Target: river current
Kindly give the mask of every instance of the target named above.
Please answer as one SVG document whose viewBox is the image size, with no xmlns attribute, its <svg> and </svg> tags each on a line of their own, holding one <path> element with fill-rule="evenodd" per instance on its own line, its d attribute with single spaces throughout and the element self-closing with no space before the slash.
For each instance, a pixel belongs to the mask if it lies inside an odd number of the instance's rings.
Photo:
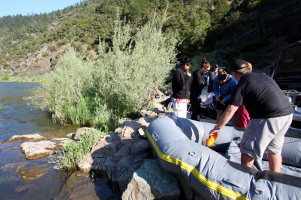
<svg viewBox="0 0 301 200">
<path fill-rule="evenodd" d="M 25 99 L 33 95 L 33 90 L 40 86 L 35 83 L 30 83 L 0 82 L 0 105 L 2 109 L 0 112 L 0 200 L 9 200 L 13 199 L 24 200 L 50 200 L 57 196 L 69 175 L 54 169 L 52 165 L 48 163 L 49 157 L 37 160 L 27 160 L 19 147 L 23 141 L 19 141 L 9 142 L 9 139 L 14 135 L 39 134 L 47 138 L 64 137 L 69 133 L 74 133 L 78 127 L 67 125 L 54 124 L 48 112 L 37 109 L 29 105 Z"/>
</svg>

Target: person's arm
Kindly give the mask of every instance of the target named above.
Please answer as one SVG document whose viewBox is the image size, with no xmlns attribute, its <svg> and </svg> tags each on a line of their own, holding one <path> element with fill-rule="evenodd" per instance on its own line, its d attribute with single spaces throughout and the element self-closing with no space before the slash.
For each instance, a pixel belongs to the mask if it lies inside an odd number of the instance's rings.
<svg viewBox="0 0 301 200">
<path fill-rule="evenodd" d="M 215 128 L 210 131 L 209 135 L 212 136 L 212 134 L 216 132 L 228 123 L 233 116 L 234 114 L 237 110 L 239 106 L 233 105 L 228 105 L 227 109 L 224 111 L 222 116 L 221 117 L 219 121 L 215 127 Z"/>
</svg>

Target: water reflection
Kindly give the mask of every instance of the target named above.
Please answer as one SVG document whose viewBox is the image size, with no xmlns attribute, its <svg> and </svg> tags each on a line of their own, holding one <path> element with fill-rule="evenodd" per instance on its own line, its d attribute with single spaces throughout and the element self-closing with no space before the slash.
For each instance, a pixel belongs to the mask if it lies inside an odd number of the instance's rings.
<svg viewBox="0 0 301 200">
<path fill-rule="evenodd" d="M 39 85 L 35 83 L 16 83 L 4 82 L 0 84 L 0 103 L 2 106 L 2 111 L 0 111 L 0 190 L 0 200 L 13 199 L 25 200 L 32 199 L 42 200 L 52 199 L 57 196 L 63 184 L 68 176 L 68 174 L 61 174 L 50 165 L 47 157 L 39 160 L 26 160 L 24 155 L 19 148 L 18 148 L 23 141 L 6 142 L 14 135 L 37 134 L 45 136 L 46 138 L 61 137 L 65 137 L 68 133 L 75 132 L 78 127 L 67 125 L 54 124 L 48 112 L 40 110 L 28 105 L 24 99 L 33 95 L 33 89 L 39 87 Z M 27 172 L 31 170 L 36 172 L 40 170 L 43 174 L 41 177 L 31 180 L 25 177 L 21 170 L 29 170 Z"/>
<path fill-rule="evenodd" d="M 28 102 L 23 99 L 33 95 L 33 89 L 39 87 L 39 85 L 35 83 L 14 83 L 6 82 L 4 83 L 0 83 L 0 104 L 2 104 L 2 110 L 0 114 L 0 142 L 6 141 L 14 135 L 18 135 L 38 133 L 43 135 L 47 137 L 64 137 L 68 132 L 72 132 L 76 128 L 69 125 L 65 125 L 53 124 L 51 117 L 47 111 L 40 110 L 28 105 Z"/>
</svg>

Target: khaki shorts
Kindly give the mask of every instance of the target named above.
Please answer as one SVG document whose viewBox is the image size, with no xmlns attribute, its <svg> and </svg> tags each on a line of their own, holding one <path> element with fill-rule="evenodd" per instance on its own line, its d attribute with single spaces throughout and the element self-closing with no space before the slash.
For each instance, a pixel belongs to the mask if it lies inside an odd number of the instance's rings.
<svg viewBox="0 0 301 200">
<path fill-rule="evenodd" d="M 262 158 L 265 152 L 275 155 L 281 155 L 283 145 L 284 141 L 284 137 L 292 121 L 292 114 L 273 118 L 255 119 L 251 119 L 245 131 L 240 145 L 241 153 L 247 154 L 255 159 Z"/>
</svg>

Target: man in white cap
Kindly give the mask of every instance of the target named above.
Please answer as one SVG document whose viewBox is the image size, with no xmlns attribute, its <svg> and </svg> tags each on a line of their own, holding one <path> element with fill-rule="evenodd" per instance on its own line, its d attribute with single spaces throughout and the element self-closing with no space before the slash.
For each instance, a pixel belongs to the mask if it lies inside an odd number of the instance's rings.
<svg viewBox="0 0 301 200">
<path fill-rule="evenodd" d="M 270 171 L 276 172 L 280 172 L 282 161 L 281 153 L 284 140 L 284 136 L 288 129 L 292 121 L 292 116 L 293 110 L 290 103 L 274 80 L 265 74 L 250 72 L 248 67 L 249 63 L 241 59 L 237 59 L 230 67 L 232 74 L 238 82 L 238 84 L 234 90 L 228 106 L 220 120 L 213 130 L 209 131 L 211 136 L 213 132 L 218 132 L 232 117 L 240 105 L 244 105 L 249 113 L 251 119 L 245 131 L 240 145 L 241 153 L 241 164 L 252 167 L 255 159 L 262 159 L 265 152 L 268 154 L 269 165 Z"/>
</svg>

